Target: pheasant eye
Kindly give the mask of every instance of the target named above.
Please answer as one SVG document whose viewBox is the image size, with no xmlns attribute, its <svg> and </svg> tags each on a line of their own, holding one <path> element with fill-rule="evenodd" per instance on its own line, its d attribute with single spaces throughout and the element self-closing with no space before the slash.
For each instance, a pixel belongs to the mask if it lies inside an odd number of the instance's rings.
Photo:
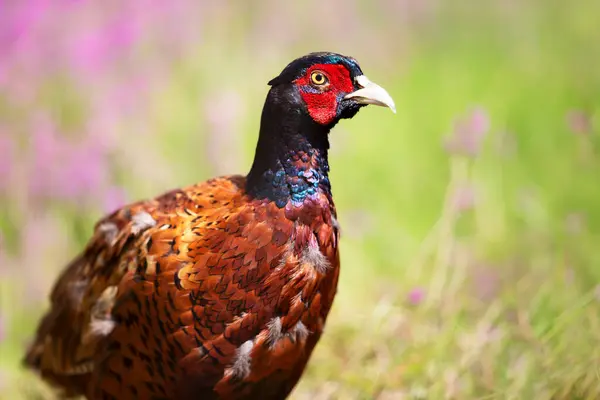
<svg viewBox="0 0 600 400">
<path fill-rule="evenodd" d="M 324 85 L 329 82 L 327 78 L 322 72 L 318 71 L 313 71 L 311 75 L 311 82 L 316 85 L 320 86 Z"/>
</svg>

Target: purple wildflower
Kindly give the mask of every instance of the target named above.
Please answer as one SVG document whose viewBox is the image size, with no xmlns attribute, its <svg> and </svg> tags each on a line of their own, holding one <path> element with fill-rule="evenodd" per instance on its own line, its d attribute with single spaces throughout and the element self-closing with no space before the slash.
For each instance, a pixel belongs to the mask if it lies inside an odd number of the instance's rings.
<svg viewBox="0 0 600 400">
<path fill-rule="evenodd" d="M 84 196 L 92 199 L 97 193 L 97 189 L 108 179 L 107 172 L 107 160 L 103 146 L 92 137 L 83 139 L 73 142 L 62 137 L 48 119 L 39 121 L 31 138 L 31 147 L 30 154 L 32 168 L 30 182 L 31 193 L 37 198 L 51 198 L 74 199 Z"/>
<path fill-rule="evenodd" d="M 459 119 L 455 124 L 452 135 L 445 141 L 446 150 L 452 154 L 457 154 L 475 157 L 480 153 L 483 140 L 489 129 L 489 118 L 487 112 L 481 108 L 475 108 L 465 117 Z"/>
<path fill-rule="evenodd" d="M 125 205 L 127 201 L 127 195 L 124 189 L 116 186 L 112 186 L 104 193 L 104 197 L 103 201 L 102 208 L 104 212 L 109 213 L 113 212 Z"/>
<path fill-rule="evenodd" d="M 416 306 L 421 304 L 424 300 L 426 296 L 426 291 L 424 288 L 420 287 L 413 287 L 415 288 L 411 289 L 407 295 L 407 300 L 410 305 Z"/>
<path fill-rule="evenodd" d="M 221 175 L 230 173 L 240 167 L 237 162 L 240 158 L 239 137 L 239 132 L 234 122 L 238 120 L 243 108 L 242 100 L 238 92 L 231 90 L 219 90 L 218 92 L 208 96 L 212 99 L 206 106 L 205 116 L 209 126 L 207 138 L 207 157 L 213 168 L 213 172 L 217 175 Z"/>
<path fill-rule="evenodd" d="M 580 110 L 571 110 L 567 115 L 567 124 L 573 133 L 582 135 L 591 133 L 592 128 L 592 123 L 589 115 L 584 112 Z"/>
</svg>

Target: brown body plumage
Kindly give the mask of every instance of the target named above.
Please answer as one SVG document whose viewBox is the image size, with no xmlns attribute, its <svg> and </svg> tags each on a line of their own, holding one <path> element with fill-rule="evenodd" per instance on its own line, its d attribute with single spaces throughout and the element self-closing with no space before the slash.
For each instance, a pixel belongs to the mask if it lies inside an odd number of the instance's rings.
<svg viewBox="0 0 600 400">
<path fill-rule="evenodd" d="M 338 228 L 327 176 L 327 133 L 336 120 L 324 124 L 310 119 L 292 123 L 278 104 L 290 100 L 276 91 L 290 88 L 291 82 L 272 89 L 264 110 L 257 158 L 249 177 L 235 176 L 218 178 L 124 207 L 99 222 L 85 250 L 62 273 L 51 294 L 51 309 L 42 321 L 25 361 L 48 381 L 61 388 L 66 395 L 83 395 L 91 399 L 137 399 L 284 398 L 296 384 L 321 333 L 335 294 L 339 273 Z M 269 145 L 274 127 L 279 119 L 280 128 L 287 133 Z M 273 157 L 257 160 L 266 145 L 272 147 Z M 304 107 L 306 118 L 313 114 L 308 102 Z M 276 106 L 268 106 L 271 96 Z"/>
<path fill-rule="evenodd" d="M 326 198 L 295 215 L 266 201 L 251 200 L 244 192 L 244 177 L 219 178 L 199 185 L 168 193 L 152 201 L 138 203 L 120 210 L 97 224 L 93 238 L 84 252 L 61 276 L 52 294 L 53 309 L 40 328 L 37 342 L 28 356 L 28 362 L 38 367 L 47 378 L 67 387 L 76 386 L 82 380 L 97 380 L 99 387 L 87 395 L 96 398 L 114 397 L 147 398 L 170 396 L 208 398 L 214 386 L 217 394 L 282 392 L 291 390 L 292 375 L 299 376 L 319 336 L 333 298 L 338 275 L 337 230 L 332 226 L 333 207 Z M 93 368 L 97 352 L 105 354 L 97 369 Z M 117 289 L 128 295 L 115 304 Z"/>
</svg>

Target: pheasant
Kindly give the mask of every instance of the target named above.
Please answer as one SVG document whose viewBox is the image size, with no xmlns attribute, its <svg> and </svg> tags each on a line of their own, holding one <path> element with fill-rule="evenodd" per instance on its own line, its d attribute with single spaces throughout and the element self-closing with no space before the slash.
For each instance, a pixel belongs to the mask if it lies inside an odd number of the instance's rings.
<svg viewBox="0 0 600 400">
<path fill-rule="evenodd" d="M 40 322 L 35 339 L 23 362 L 67 396 L 84 396 L 89 399 L 284 399 L 297 383 L 322 332 L 335 295 L 339 272 L 339 229 L 328 176 L 328 132 L 341 118 L 351 118 L 366 104 L 385 106 L 396 112 L 393 100 L 385 90 L 367 79 L 355 59 L 334 53 L 311 53 L 291 62 L 272 80 L 263 110 L 254 161 L 247 176 L 222 176 L 124 207 L 99 221 L 85 250 L 66 267 L 52 289 L 50 310 Z"/>
</svg>

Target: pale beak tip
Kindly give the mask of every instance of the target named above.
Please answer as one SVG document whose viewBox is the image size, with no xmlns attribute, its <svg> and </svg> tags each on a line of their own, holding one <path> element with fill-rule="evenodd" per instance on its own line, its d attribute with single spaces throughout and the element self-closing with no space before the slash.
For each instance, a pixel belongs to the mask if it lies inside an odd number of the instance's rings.
<svg viewBox="0 0 600 400">
<path fill-rule="evenodd" d="M 370 104 L 387 107 L 396 115 L 396 108 L 393 100 L 386 90 L 371 81 L 364 75 L 361 75 L 355 78 L 360 88 L 357 90 L 345 96 L 346 99 L 353 98 L 360 104 Z"/>
</svg>

